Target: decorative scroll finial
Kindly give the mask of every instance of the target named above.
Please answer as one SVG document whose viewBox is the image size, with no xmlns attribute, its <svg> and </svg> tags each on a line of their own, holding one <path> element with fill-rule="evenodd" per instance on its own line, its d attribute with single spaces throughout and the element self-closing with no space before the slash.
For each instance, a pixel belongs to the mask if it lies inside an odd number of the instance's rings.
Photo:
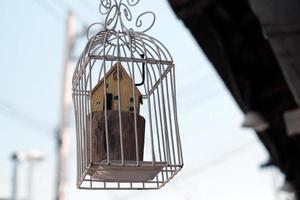
<svg viewBox="0 0 300 200">
<path fill-rule="evenodd" d="M 140 1 L 141 0 L 100 0 L 99 12 L 103 15 L 106 15 L 104 26 L 105 30 L 111 30 L 132 31 L 136 29 L 138 29 L 135 31 L 142 32 L 146 32 L 152 28 L 156 20 L 156 17 L 154 13 L 150 11 L 144 12 L 136 17 L 134 25 L 129 26 L 133 20 L 133 16 L 130 7 L 136 6 Z M 145 25 L 143 20 L 149 16 L 151 20 L 151 21 L 149 25 Z"/>
</svg>

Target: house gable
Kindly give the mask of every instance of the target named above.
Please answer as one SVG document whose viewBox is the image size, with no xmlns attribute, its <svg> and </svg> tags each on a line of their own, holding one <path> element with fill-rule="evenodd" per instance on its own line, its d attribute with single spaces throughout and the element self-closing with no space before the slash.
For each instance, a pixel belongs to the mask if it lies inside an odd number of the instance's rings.
<svg viewBox="0 0 300 200">
<path fill-rule="evenodd" d="M 134 86 L 135 90 L 135 106 L 134 105 L 133 97 L 132 84 L 133 84 L 132 80 L 125 70 L 121 64 L 119 64 L 120 74 L 120 98 L 118 95 L 118 79 L 114 76 L 117 76 L 118 64 L 116 64 L 105 74 L 106 82 L 106 100 L 107 98 L 106 104 L 108 110 L 118 110 L 119 102 L 120 99 L 120 111 L 126 111 L 133 112 L 135 107 L 138 112 L 139 112 L 140 102 L 141 96 L 142 96 L 140 92 L 136 86 Z M 105 106 L 104 105 L 104 77 L 94 88 L 92 91 L 92 112 L 99 111 L 103 111 Z"/>
</svg>

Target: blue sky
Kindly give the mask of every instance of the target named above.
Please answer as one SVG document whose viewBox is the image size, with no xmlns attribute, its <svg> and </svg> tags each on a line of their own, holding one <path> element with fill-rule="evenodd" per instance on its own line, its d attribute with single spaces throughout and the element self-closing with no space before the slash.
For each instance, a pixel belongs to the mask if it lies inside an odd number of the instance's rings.
<svg viewBox="0 0 300 200">
<path fill-rule="evenodd" d="M 183 145 L 185 165 L 182 171 L 165 187 L 158 191 L 119 191 L 115 192 L 105 191 L 80 191 L 75 188 L 76 159 L 74 123 L 70 129 L 70 134 L 72 145 L 70 157 L 68 161 L 68 182 L 67 199 L 105 199 L 109 200 L 120 199 L 161 199 L 196 200 L 200 199 L 213 200 L 253 200 L 273 200 L 275 196 L 275 186 L 279 185 L 282 178 L 278 173 L 274 180 L 274 170 L 260 170 L 258 166 L 269 158 L 252 131 L 240 128 L 243 116 L 211 65 L 182 23 L 173 14 L 166 1 L 162 0 L 158 1 L 142 0 L 138 7 L 131 9 L 135 13 L 139 13 L 144 10 L 153 10 L 157 15 L 157 22 L 149 34 L 157 38 L 168 47 L 176 63 L 178 112 Z M 71 7 L 79 17 L 77 31 L 82 31 L 82 22 L 90 24 L 104 20 L 97 12 L 98 0 L 75 0 L 71 2 L 66 0 L 17 0 L 13 1 L 3 0 L 0 3 L 0 56 L 1 81 L 0 88 L 0 131 L 2 138 L 0 145 L 0 197 L 10 197 L 11 164 L 9 157 L 13 151 L 27 151 L 34 148 L 43 151 L 46 157 L 45 161 L 36 167 L 35 186 L 35 199 L 48 200 L 53 199 L 55 170 L 55 150 L 54 131 L 59 119 L 59 104 L 64 48 L 66 8 Z M 20 170 L 19 197 L 26 198 L 26 172 L 28 168 L 27 163 L 22 163 Z M 36 123 L 31 126 L 15 117 L 16 113 L 11 111 L 11 107 L 15 108 L 31 117 L 30 123 Z M 76 42 L 76 49 L 82 49 L 86 41 L 84 37 Z M 228 156 L 228 152 L 238 149 L 232 156 Z M 70 121 L 74 119 L 73 112 L 71 112 Z M 226 159 L 220 162 L 219 157 Z M 79 56 L 80 51 L 74 53 Z"/>
</svg>

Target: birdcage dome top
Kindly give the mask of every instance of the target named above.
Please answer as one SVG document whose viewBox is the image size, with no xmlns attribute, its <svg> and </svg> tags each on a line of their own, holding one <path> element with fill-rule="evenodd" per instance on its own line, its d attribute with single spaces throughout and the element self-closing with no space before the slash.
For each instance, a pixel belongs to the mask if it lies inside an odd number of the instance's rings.
<svg viewBox="0 0 300 200">
<path fill-rule="evenodd" d="M 145 63 L 146 67 L 150 67 L 162 65 L 166 65 L 170 66 L 173 65 L 173 58 L 168 50 L 160 41 L 145 33 L 150 30 L 154 24 L 156 20 L 155 14 L 150 11 L 144 12 L 137 16 L 135 22 L 130 25 L 126 24 L 126 22 L 133 22 L 133 16 L 129 8 L 130 6 L 134 6 L 138 4 L 139 0 L 132 1 L 114 0 L 102 0 L 100 3 L 99 12 L 106 16 L 104 24 L 99 23 L 95 23 L 90 26 L 87 32 L 89 40 L 84 50 L 81 55 L 74 74 L 73 81 L 76 81 L 79 76 L 85 71 L 88 65 L 91 60 L 101 60 L 107 62 L 126 62 Z M 89 38 L 89 32 L 94 25 L 103 25 L 102 30 Z M 136 32 L 133 28 L 139 29 Z"/>
<path fill-rule="evenodd" d="M 94 36 L 90 38 L 84 50 L 81 55 L 74 74 L 73 81 L 77 80 L 78 76 L 83 73 L 89 65 L 90 60 L 99 60 L 107 62 L 128 62 L 147 63 L 146 67 L 151 67 L 161 65 L 166 65 L 170 66 L 173 65 L 173 59 L 170 53 L 166 47 L 158 40 L 142 32 L 129 31 L 123 32 L 125 31 L 105 30 L 106 31 L 101 31 Z"/>
<path fill-rule="evenodd" d="M 96 56 L 107 56 L 107 59 L 114 59 L 109 56 L 114 56 L 132 58 L 139 58 L 142 53 L 147 59 L 151 64 L 151 60 L 156 61 L 162 61 L 171 62 L 173 61 L 172 57 L 166 47 L 159 41 L 153 37 L 146 34 L 142 32 L 129 31 L 123 32 L 112 30 L 108 30 L 100 32 L 91 39 L 87 45 L 86 53 L 91 57 Z"/>
</svg>

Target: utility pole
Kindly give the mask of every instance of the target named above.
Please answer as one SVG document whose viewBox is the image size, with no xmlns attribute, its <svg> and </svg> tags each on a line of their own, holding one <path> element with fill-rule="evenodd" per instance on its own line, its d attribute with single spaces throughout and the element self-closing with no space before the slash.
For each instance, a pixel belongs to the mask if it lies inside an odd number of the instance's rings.
<svg viewBox="0 0 300 200">
<path fill-rule="evenodd" d="M 18 172 L 19 166 L 21 159 L 20 154 L 18 153 L 13 153 L 11 158 L 13 163 L 13 167 L 12 182 L 12 189 L 11 200 L 15 200 L 17 199 L 18 187 L 17 188 L 18 184 Z"/>
<path fill-rule="evenodd" d="M 63 76 L 62 80 L 63 86 L 61 95 L 60 118 L 59 126 L 57 130 L 57 172 L 56 193 L 55 200 L 65 200 L 65 189 L 67 170 L 67 163 L 69 151 L 69 134 L 67 129 L 68 125 L 69 112 L 71 105 L 72 101 L 71 94 L 71 81 L 72 63 L 71 58 L 72 60 L 72 54 L 75 38 L 75 17 L 71 10 L 68 14 L 67 19 L 66 44 L 65 55 L 63 67 Z"/>
</svg>

